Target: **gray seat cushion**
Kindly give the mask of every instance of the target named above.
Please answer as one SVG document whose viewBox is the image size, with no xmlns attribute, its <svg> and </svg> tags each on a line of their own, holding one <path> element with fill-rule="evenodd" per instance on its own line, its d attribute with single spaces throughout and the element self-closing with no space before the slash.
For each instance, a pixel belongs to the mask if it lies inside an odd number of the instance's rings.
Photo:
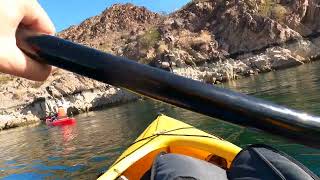
<svg viewBox="0 0 320 180">
<path fill-rule="evenodd" d="M 227 176 L 225 170 L 213 164 L 192 157 L 176 154 L 160 154 L 156 159 L 151 170 L 151 180 L 178 180 L 182 179 L 189 180 L 227 180 Z"/>
</svg>

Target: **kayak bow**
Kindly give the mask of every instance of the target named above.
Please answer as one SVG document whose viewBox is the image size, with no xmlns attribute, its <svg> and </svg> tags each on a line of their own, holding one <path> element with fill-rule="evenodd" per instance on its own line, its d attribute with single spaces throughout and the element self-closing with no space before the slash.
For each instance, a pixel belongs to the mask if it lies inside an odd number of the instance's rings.
<svg viewBox="0 0 320 180">
<path fill-rule="evenodd" d="M 237 154 L 240 152 L 241 148 L 218 137 L 209 134 L 197 129 L 194 127 L 164 115 L 160 115 L 146 129 L 133 143 L 115 162 L 106 173 L 102 175 L 99 179 L 100 180 L 104 179 L 109 180 L 115 179 L 121 175 L 123 175 L 128 179 L 140 179 L 145 172 L 150 168 L 156 155 L 162 152 L 181 154 L 194 157 L 198 159 L 205 160 L 207 161 L 213 154 L 224 159 L 227 163 L 227 167 L 230 167 L 231 163 Z"/>
</svg>

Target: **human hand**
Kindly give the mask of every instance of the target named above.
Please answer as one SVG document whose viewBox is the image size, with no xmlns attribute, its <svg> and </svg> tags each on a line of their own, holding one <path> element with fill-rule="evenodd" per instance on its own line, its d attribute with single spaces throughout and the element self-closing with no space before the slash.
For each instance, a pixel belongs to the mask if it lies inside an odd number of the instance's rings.
<svg viewBox="0 0 320 180">
<path fill-rule="evenodd" d="M 0 20 L 1 24 L 0 29 L 0 72 L 18 76 L 37 81 L 43 81 L 50 75 L 52 68 L 51 66 L 43 64 L 33 60 L 26 55 L 17 47 L 16 42 L 16 31 L 20 25 L 34 31 L 46 34 L 54 34 L 55 30 L 54 26 L 47 14 L 36 0 L 0 0 Z"/>
</svg>

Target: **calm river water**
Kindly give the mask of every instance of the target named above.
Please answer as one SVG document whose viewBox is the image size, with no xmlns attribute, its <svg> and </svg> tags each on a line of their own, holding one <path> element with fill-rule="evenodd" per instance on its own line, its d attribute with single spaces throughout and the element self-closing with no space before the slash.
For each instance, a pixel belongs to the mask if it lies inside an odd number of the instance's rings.
<svg viewBox="0 0 320 180">
<path fill-rule="evenodd" d="M 247 144 L 258 143 L 268 144 L 289 154 L 311 169 L 315 173 L 320 176 L 320 150 L 313 149 L 290 143 L 278 137 L 236 126 L 188 111 L 150 100 L 145 100 L 106 109 L 77 116 L 77 124 L 72 126 L 56 127 L 48 127 L 43 124 L 13 129 L 0 132 L 0 178 L 9 179 L 95 179 L 99 173 L 105 171 L 108 167 L 121 153 L 154 119 L 159 112 L 184 121 L 210 133 L 216 134 L 242 147 Z M 320 62 L 317 62 L 286 70 L 268 73 L 231 82 L 221 86 L 266 99 L 294 108 L 315 114 L 320 115 Z"/>
</svg>

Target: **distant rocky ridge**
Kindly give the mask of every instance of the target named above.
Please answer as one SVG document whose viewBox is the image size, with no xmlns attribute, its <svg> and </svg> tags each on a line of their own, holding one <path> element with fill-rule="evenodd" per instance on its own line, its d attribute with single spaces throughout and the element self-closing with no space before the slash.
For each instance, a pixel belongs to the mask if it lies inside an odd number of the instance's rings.
<svg viewBox="0 0 320 180">
<path fill-rule="evenodd" d="M 200 74 L 197 69 L 207 69 L 208 64 L 215 66 L 203 74 L 214 74 L 211 79 L 217 79 L 217 83 L 243 76 L 294 66 L 317 59 L 319 50 L 319 23 L 316 18 L 319 14 L 318 0 L 234 0 L 229 1 L 221 0 L 194 0 L 179 10 L 167 16 L 159 15 L 143 8 L 128 4 L 123 5 L 117 4 L 111 7 L 98 16 L 88 19 L 78 26 L 72 27 L 58 34 L 63 38 L 90 46 L 108 52 L 155 66 L 166 68 L 171 65 L 177 74 L 183 74 L 178 70 L 193 67 L 195 74 Z M 102 31 L 90 31 L 88 27 L 93 27 Z M 197 79 L 207 82 L 207 78 L 199 77 Z M 118 22 L 124 23 L 119 29 Z M 230 77 L 226 74 L 235 74 Z"/>
<path fill-rule="evenodd" d="M 115 4 L 98 15 L 86 20 L 79 25 L 71 27 L 59 33 L 60 37 L 110 53 L 129 58 L 138 62 L 165 69 L 171 69 L 174 73 L 207 83 L 213 84 L 256 74 L 295 66 L 319 59 L 320 51 L 320 0 L 193 0 L 181 9 L 168 15 L 158 14 L 150 11 L 143 7 L 138 7 L 131 4 Z M 0 75 L 0 101 L 0 129 L 13 127 L 39 120 L 55 109 L 55 101 L 63 96 L 71 103 L 70 112 L 79 113 L 107 105 L 121 103 L 136 99 L 137 96 L 120 89 L 91 80 L 59 69 L 44 83 L 33 82 L 5 75 Z"/>
</svg>

